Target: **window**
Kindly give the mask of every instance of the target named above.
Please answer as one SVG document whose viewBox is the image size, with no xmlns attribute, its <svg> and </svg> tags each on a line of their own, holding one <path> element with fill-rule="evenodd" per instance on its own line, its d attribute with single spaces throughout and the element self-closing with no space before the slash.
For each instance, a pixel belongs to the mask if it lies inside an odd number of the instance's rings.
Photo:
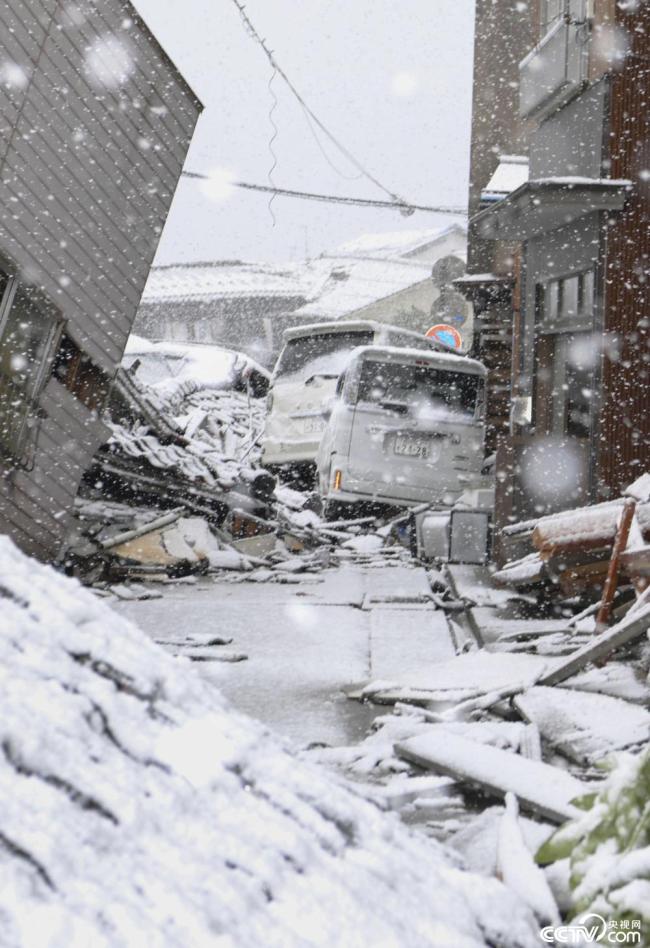
<svg viewBox="0 0 650 948">
<path fill-rule="evenodd" d="M 539 284 L 537 288 L 537 302 L 538 310 L 536 318 L 539 326 L 546 332 L 556 329 L 591 329 L 595 299 L 595 291 L 594 270 L 588 270 L 559 279 L 552 280 L 545 284 Z"/>
<path fill-rule="evenodd" d="M 584 440 L 590 435 L 592 413 L 593 381 L 601 348 L 599 334 L 592 331 L 595 296 L 595 281 L 593 269 L 537 286 L 537 300 L 533 384 L 533 423 L 538 434 L 560 434 Z"/>
<path fill-rule="evenodd" d="M 276 377 L 295 376 L 303 382 L 316 375 L 321 374 L 337 377 L 346 365 L 351 351 L 357 347 L 371 345 L 374 337 L 373 331 L 350 331 L 326 333 L 315 333 L 311 336 L 299 337 L 288 341 L 280 357 L 276 371 Z"/>
<path fill-rule="evenodd" d="M 565 16 L 570 16 L 573 21 L 581 23 L 585 20 L 588 12 L 588 4 L 583 0 L 540 0 L 540 38 L 544 37 L 547 32 L 555 25 L 559 19 Z"/>
<path fill-rule="evenodd" d="M 91 361 L 82 351 L 67 333 L 63 333 L 54 359 L 53 374 L 81 403 L 91 410 L 99 410 L 103 408 L 110 389 L 110 382 L 108 376 Z"/>
<path fill-rule="evenodd" d="M 549 28 L 564 14 L 565 10 L 568 5 L 566 0 L 541 0 L 540 23 L 541 36 L 545 35 Z"/>
<path fill-rule="evenodd" d="M 566 335 L 563 339 L 564 374 L 563 391 L 564 430 L 567 435 L 579 438 L 588 438 L 590 433 L 592 404 L 594 364 L 597 351 L 592 334 L 588 333 Z"/>
<path fill-rule="evenodd" d="M 414 410 L 424 417 L 435 416 L 441 419 L 472 420 L 481 408 L 481 379 L 473 374 L 440 369 L 428 365 L 389 363 L 367 360 L 363 365 L 359 386 L 357 401 L 373 404 L 398 411 Z"/>
<path fill-rule="evenodd" d="M 5 278 L 0 307 L 0 450 L 2 454 L 24 462 L 27 447 L 35 434 L 38 417 L 36 409 L 39 394 L 47 379 L 51 363 L 51 357 L 60 322 L 55 312 L 41 301 L 32 290 L 22 285 L 14 278 Z"/>
</svg>

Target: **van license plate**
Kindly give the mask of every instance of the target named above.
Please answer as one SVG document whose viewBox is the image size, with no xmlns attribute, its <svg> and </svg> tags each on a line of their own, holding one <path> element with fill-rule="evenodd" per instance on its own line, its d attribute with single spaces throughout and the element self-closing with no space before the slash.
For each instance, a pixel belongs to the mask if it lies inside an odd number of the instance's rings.
<svg viewBox="0 0 650 948">
<path fill-rule="evenodd" d="M 306 418 L 303 423 L 303 431 L 307 434 L 320 434 L 324 431 L 325 423 L 323 417 L 312 417 L 310 418 Z"/>
<path fill-rule="evenodd" d="M 394 452 L 396 455 L 426 459 L 429 457 L 429 443 L 426 439 L 403 436 L 397 436 L 394 445 Z"/>
</svg>

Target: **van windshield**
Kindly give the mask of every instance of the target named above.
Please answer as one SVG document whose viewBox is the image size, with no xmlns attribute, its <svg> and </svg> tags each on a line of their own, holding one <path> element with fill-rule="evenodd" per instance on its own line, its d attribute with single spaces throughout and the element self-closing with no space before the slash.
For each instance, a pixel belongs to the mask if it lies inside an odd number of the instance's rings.
<svg viewBox="0 0 650 948">
<path fill-rule="evenodd" d="M 350 352 L 357 347 L 371 345 L 373 341 L 373 330 L 358 331 L 319 333 L 289 340 L 284 347 L 276 368 L 276 378 L 289 379 L 305 381 L 317 375 L 330 375 L 337 378 L 346 366 Z"/>
<path fill-rule="evenodd" d="M 427 365 L 388 363 L 368 360 L 363 363 L 359 384 L 357 402 L 376 404 L 389 409 L 408 410 L 422 420 L 470 420 L 475 417 L 481 392 L 481 378 L 477 375 L 438 368 Z"/>
</svg>

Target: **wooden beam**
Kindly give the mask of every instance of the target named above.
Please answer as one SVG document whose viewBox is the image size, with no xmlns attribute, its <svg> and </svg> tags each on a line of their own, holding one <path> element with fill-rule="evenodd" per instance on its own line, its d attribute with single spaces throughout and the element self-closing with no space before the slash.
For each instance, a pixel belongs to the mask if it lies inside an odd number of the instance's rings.
<svg viewBox="0 0 650 948">
<path fill-rule="evenodd" d="M 617 649 L 638 638 L 650 629 L 650 605 L 646 605 L 642 610 L 629 614 L 620 622 L 597 637 L 594 641 L 589 643 L 558 663 L 548 674 L 542 676 L 536 683 L 541 686 L 561 683 L 583 669 L 590 663 L 601 662 L 607 658 Z"/>
</svg>

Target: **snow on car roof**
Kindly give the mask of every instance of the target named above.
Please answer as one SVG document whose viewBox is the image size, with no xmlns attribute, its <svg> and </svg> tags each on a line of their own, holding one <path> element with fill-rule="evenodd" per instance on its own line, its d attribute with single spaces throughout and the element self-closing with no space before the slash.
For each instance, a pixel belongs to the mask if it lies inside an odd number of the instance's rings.
<svg viewBox="0 0 650 948">
<path fill-rule="evenodd" d="M 425 350 L 386 346 L 368 346 L 355 349 L 353 355 L 354 359 L 370 359 L 374 361 L 385 359 L 404 362 L 425 361 L 435 364 L 439 364 L 460 371 L 465 371 L 483 375 L 487 375 L 487 370 L 481 362 L 453 352 L 435 351 L 429 352 Z"/>
<path fill-rule="evenodd" d="M 341 321 L 317 322 L 288 328 L 282 333 L 285 340 L 316 334 L 335 333 L 343 333 L 367 330 L 394 332 L 408 336 L 423 338 L 421 333 L 398 326 L 383 322 L 368 320 L 345 320 Z"/>
</svg>

